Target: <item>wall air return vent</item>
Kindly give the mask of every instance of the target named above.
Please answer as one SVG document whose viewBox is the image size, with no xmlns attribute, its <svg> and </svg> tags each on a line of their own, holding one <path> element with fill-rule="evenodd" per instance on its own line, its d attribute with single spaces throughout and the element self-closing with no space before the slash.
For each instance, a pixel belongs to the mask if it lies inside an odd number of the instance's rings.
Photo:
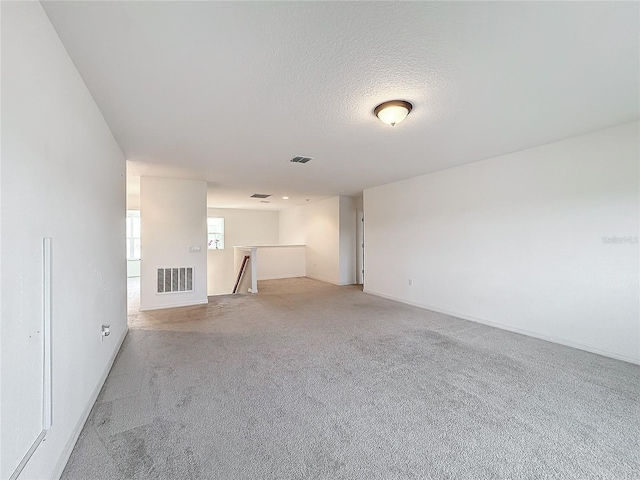
<svg viewBox="0 0 640 480">
<path fill-rule="evenodd" d="M 250 196 L 252 198 L 256 198 L 263 199 L 267 198 L 271 196 L 271 194 L 265 194 L 255 193 Z"/>
<path fill-rule="evenodd" d="M 290 160 L 290 162 L 295 163 L 301 163 L 303 164 L 308 162 L 313 159 L 313 157 L 297 156 Z"/>
<path fill-rule="evenodd" d="M 172 268 L 158 268 L 157 273 L 157 293 L 168 293 L 193 292 L 193 267 L 174 267 Z"/>
</svg>

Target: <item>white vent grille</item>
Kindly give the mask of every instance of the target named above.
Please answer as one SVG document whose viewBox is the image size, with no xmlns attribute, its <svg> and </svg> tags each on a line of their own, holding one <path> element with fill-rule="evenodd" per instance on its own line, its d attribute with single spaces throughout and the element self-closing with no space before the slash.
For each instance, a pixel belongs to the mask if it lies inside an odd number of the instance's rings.
<svg viewBox="0 0 640 480">
<path fill-rule="evenodd" d="M 159 268 L 157 271 L 157 293 L 166 293 L 189 292 L 193 292 L 193 267 L 175 267 L 171 268 Z"/>
</svg>

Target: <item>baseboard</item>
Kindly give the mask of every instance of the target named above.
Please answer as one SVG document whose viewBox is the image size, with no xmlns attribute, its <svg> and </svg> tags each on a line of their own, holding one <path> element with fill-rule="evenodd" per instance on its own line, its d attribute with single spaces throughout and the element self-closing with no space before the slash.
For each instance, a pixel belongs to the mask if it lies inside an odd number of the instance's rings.
<svg viewBox="0 0 640 480">
<path fill-rule="evenodd" d="M 55 468 L 53 478 L 58 479 L 60 478 L 83 428 L 102 388 L 117 356 L 128 333 L 128 327 L 126 327 L 118 342 L 117 346 L 114 350 L 97 384 L 83 413 L 75 427 L 72 435 L 67 443 Z"/>
<path fill-rule="evenodd" d="M 307 274 L 306 277 L 316 280 L 331 284 L 333 285 L 340 286 L 355 285 L 355 282 L 348 282 L 344 283 L 338 282 L 333 281 L 320 276 L 312 275 Z"/>
<path fill-rule="evenodd" d="M 163 309 L 174 308 L 188 307 L 189 306 L 205 305 L 208 303 L 208 299 L 206 298 L 203 300 L 197 300 L 195 301 L 182 303 L 177 305 L 175 304 L 163 304 L 154 306 L 151 308 L 144 308 L 140 307 L 138 311 L 150 311 Z"/>
<path fill-rule="evenodd" d="M 640 365 L 640 358 L 636 358 L 621 354 L 597 347 L 580 343 L 560 337 L 552 336 L 534 331 L 511 326 L 505 324 L 447 310 L 432 306 L 409 301 L 396 297 L 383 294 L 366 289 L 362 292 L 375 296 L 402 303 L 443 314 L 470 321 L 498 328 L 562 345 L 634 364 Z"/>
<path fill-rule="evenodd" d="M 307 274 L 306 277 L 316 280 L 320 281 L 334 285 L 338 285 L 339 284 L 335 282 L 326 278 L 320 276 Z"/>
<path fill-rule="evenodd" d="M 258 281 L 269 280 L 281 279 L 292 278 L 301 278 L 307 276 L 304 274 L 291 274 L 289 275 L 284 275 L 272 276 L 260 277 L 259 276 Z"/>
</svg>

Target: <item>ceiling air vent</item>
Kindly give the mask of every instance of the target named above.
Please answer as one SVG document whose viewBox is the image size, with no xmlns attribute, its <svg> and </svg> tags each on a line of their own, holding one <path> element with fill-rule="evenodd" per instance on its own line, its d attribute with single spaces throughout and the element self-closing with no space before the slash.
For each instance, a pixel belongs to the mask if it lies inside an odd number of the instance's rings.
<svg viewBox="0 0 640 480">
<path fill-rule="evenodd" d="M 255 193 L 250 196 L 252 198 L 258 198 L 263 199 L 267 198 L 271 196 L 271 194 L 265 194 Z"/>
<path fill-rule="evenodd" d="M 313 159 L 313 157 L 297 156 L 290 160 L 290 162 L 295 163 L 306 163 Z"/>
</svg>

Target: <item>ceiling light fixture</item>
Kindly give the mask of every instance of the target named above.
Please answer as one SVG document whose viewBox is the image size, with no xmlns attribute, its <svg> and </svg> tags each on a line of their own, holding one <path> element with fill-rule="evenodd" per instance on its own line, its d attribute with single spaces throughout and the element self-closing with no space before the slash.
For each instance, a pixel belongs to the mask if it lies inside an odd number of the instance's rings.
<svg viewBox="0 0 640 480">
<path fill-rule="evenodd" d="M 401 100 L 393 100 L 382 103 L 374 109 L 374 113 L 383 123 L 394 126 L 404 120 L 411 111 L 412 107 L 411 103 Z"/>
<path fill-rule="evenodd" d="M 282 198 L 283 200 L 287 200 L 290 198 L 287 196 L 283 196 Z"/>
</svg>

